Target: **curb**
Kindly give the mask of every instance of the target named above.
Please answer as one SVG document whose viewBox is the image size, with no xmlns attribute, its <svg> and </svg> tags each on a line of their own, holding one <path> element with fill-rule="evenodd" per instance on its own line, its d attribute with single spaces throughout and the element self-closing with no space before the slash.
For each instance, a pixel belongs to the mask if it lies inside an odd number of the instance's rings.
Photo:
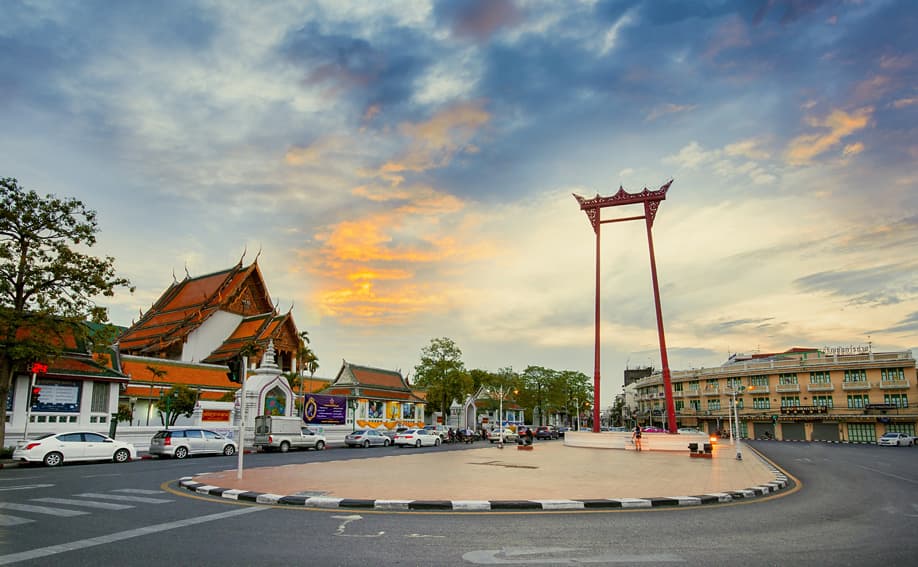
<svg viewBox="0 0 918 567">
<path fill-rule="evenodd" d="M 525 510 L 536 511 L 579 510 L 592 509 L 640 509 L 670 507 L 685 507 L 725 503 L 765 496 L 786 488 L 788 484 L 787 476 L 766 459 L 755 453 L 774 474 L 774 481 L 762 485 L 734 491 L 690 496 L 676 496 L 639 498 L 515 500 L 425 500 L 367 499 L 354 499 L 301 494 L 284 495 L 223 488 L 194 481 L 192 477 L 183 477 L 178 480 L 180 486 L 194 493 L 259 504 L 284 505 L 316 509 L 355 509 L 402 512 L 409 511 L 445 511 L 468 512 Z"/>
</svg>

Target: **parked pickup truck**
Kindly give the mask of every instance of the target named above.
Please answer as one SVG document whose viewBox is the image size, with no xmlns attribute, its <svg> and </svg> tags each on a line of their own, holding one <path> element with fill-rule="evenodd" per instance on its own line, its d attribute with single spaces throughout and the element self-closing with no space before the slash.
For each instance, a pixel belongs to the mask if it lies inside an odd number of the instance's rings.
<svg viewBox="0 0 918 567">
<path fill-rule="evenodd" d="M 266 416 L 255 416 L 255 437 L 254 444 L 257 449 L 264 451 L 270 451 L 277 450 L 285 453 L 291 449 L 308 449 L 323 450 L 326 445 L 326 438 L 307 426 L 302 419 L 294 417 Z"/>
</svg>

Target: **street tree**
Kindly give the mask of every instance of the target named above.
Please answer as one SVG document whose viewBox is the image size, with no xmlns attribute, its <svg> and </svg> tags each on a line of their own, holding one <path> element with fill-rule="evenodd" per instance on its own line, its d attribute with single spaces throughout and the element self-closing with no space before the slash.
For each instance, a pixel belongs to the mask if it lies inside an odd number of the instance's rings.
<svg viewBox="0 0 918 567">
<path fill-rule="evenodd" d="M 532 419 L 533 425 L 545 425 L 545 417 L 546 406 L 550 405 L 552 389 L 557 386 L 559 373 L 554 370 L 538 366 L 528 366 L 520 376 L 522 384 L 520 402 L 525 407 L 532 408 Z"/>
<path fill-rule="evenodd" d="M 429 345 L 421 349 L 421 361 L 415 368 L 415 384 L 427 389 L 427 399 L 435 411 L 440 411 L 444 417 L 444 423 L 449 413 L 449 408 L 452 400 L 462 400 L 472 392 L 473 382 L 462 361 L 462 352 L 452 339 L 444 337 L 432 339 Z"/>
<path fill-rule="evenodd" d="M 174 426 L 179 416 L 191 417 L 193 413 L 199 398 L 199 392 L 183 384 L 177 384 L 172 387 L 170 391 L 162 393 L 156 405 L 160 415 L 161 424 L 168 426 Z"/>
<path fill-rule="evenodd" d="M 69 335 L 91 346 L 92 336 L 85 322 L 106 323 L 108 310 L 95 304 L 100 296 L 111 297 L 120 286 L 134 292 L 129 280 L 116 275 L 113 257 L 96 257 L 83 251 L 96 245 L 97 222 L 95 211 L 88 209 L 79 200 L 39 194 L 22 188 L 14 178 L 2 178 L 0 182 L 0 446 L 5 438 L 7 400 L 17 373 L 26 371 L 32 362 L 51 362 L 63 353 L 63 338 Z"/>
</svg>

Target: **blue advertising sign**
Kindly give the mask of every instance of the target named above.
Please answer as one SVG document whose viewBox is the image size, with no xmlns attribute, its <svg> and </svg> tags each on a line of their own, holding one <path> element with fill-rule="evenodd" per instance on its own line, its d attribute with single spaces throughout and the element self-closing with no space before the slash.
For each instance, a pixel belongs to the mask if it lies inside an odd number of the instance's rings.
<svg viewBox="0 0 918 567">
<path fill-rule="evenodd" d="M 313 394 L 307 396 L 304 408 L 304 422 L 311 424 L 346 424 L 347 398 L 343 396 L 334 396 Z"/>
</svg>

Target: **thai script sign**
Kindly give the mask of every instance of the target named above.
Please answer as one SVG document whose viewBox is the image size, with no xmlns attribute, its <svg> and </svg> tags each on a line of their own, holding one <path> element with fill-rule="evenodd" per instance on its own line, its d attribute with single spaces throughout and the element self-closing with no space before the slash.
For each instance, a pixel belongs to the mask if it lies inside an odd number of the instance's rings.
<svg viewBox="0 0 918 567">
<path fill-rule="evenodd" d="M 229 422 L 230 416 L 229 410 L 213 410 L 203 409 L 202 414 L 201 420 L 204 422 Z"/>
<path fill-rule="evenodd" d="M 304 409 L 304 422 L 311 424 L 346 424 L 347 398 L 343 396 L 334 396 L 313 394 L 306 397 Z"/>
<path fill-rule="evenodd" d="M 850 345 L 846 346 L 823 346 L 823 352 L 827 355 L 864 354 L 869 354 L 871 349 L 869 345 Z"/>
</svg>

